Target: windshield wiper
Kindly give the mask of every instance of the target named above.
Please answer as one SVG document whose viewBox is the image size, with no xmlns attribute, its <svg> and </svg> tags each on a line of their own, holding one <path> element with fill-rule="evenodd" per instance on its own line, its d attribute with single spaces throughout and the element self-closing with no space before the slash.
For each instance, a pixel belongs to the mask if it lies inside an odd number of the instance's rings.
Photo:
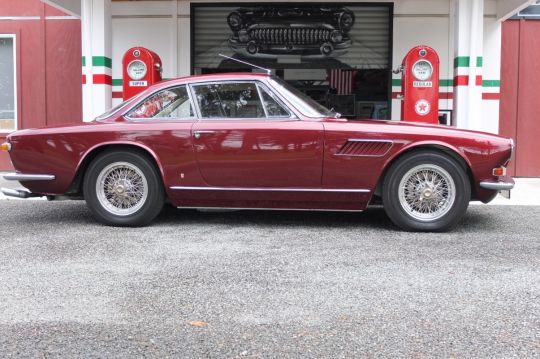
<svg viewBox="0 0 540 359">
<path fill-rule="evenodd" d="M 341 118 L 342 114 L 336 111 L 335 110 L 333 106 L 329 111 L 329 114 L 334 116 L 336 118 Z"/>
</svg>

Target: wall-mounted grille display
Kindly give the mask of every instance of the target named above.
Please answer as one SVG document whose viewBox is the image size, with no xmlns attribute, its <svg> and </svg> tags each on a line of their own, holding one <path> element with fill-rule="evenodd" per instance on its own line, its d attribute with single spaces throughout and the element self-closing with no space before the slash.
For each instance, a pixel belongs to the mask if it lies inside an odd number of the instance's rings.
<svg viewBox="0 0 540 359">
<path fill-rule="evenodd" d="M 218 56 L 219 53 L 272 69 L 275 73 L 320 102 L 330 107 L 342 106 L 346 103 L 348 113 L 356 107 L 356 101 L 373 101 L 376 108 L 382 102 L 388 103 L 390 99 L 391 38 L 392 4 L 324 3 L 317 5 L 305 3 L 260 3 L 249 6 L 245 3 L 222 6 L 222 4 L 192 3 L 191 13 L 192 29 L 192 71 L 196 74 L 204 73 L 252 70 L 249 66 Z M 353 110 L 351 118 L 357 114 Z M 342 99 L 338 96 L 349 96 Z"/>
</svg>

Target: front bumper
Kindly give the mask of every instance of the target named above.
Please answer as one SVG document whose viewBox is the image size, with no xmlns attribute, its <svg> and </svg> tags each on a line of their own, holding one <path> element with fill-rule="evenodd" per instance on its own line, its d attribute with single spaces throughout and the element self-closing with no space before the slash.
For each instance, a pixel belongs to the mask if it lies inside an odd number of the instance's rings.
<svg viewBox="0 0 540 359">
<path fill-rule="evenodd" d="M 510 190 L 514 188 L 515 184 L 514 180 L 510 177 L 506 176 L 505 177 L 501 177 L 497 180 L 491 180 L 481 181 L 479 185 L 481 188 L 491 190 L 501 191 L 505 191 Z"/>
</svg>

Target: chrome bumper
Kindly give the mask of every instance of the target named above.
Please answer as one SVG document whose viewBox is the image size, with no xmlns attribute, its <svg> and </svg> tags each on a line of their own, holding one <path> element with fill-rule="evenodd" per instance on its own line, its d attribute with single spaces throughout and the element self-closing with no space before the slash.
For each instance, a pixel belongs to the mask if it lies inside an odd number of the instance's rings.
<svg viewBox="0 0 540 359">
<path fill-rule="evenodd" d="M 32 174 L 12 173 L 8 173 L 3 176 L 5 180 L 22 181 L 50 181 L 55 179 L 55 175 L 39 174 Z"/>
<path fill-rule="evenodd" d="M 486 189 L 491 190 L 495 190 L 500 191 L 509 190 L 513 189 L 515 184 L 513 180 L 511 178 L 507 178 L 503 181 L 484 181 L 480 182 L 480 187 Z"/>
<path fill-rule="evenodd" d="M 6 196 L 14 197 L 19 198 L 41 197 L 43 195 L 32 193 L 26 190 L 20 189 L 16 189 L 0 188 L 1 192 Z"/>
</svg>

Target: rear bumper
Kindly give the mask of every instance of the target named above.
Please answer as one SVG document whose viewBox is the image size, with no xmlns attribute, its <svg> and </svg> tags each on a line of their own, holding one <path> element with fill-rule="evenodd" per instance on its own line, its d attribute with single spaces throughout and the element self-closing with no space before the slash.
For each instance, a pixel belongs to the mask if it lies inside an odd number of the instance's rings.
<svg viewBox="0 0 540 359">
<path fill-rule="evenodd" d="M 44 195 L 32 193 L 26 190 L 22 189 L 18 189 L 0 188 L 1 192 L 6 196 L 24 199 L 26 198 L 39 197 L 43 196 Z"/>
<path fill-rule="evenodd" d="M 488 180 L 480 182 L 479 186 L 484 189 L 500 191 L 513 189 L 515 184 L 514 180 L 510 177 L 506 176 L 502 177 L 498 180 Z"/>
<path fill-rule="evenodd" d="M 55 179 L 55 175 L 41 174 L 34 174 L 12 173 L 8 173 L 3 176 L 5 180 L 22 181 L 51 181 Z"/>
</svg>

